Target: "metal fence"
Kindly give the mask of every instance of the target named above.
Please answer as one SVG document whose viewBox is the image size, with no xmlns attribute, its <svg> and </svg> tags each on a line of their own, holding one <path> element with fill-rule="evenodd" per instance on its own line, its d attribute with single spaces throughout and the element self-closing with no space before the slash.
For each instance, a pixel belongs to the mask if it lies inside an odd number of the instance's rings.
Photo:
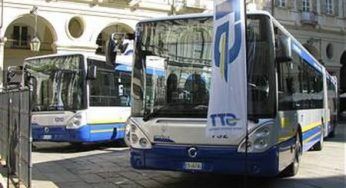
<svg viewBox="0 0 346 188">
<path fill-rule="evenodd" d="M 27 187 L 31 187 L 31 170 L 32 172 L 31 155 L 32 142 L 31 135 L 31 125 L 30 121 L 31 119 L 30 96 L 30 90 L 26 89 L 13 89 L 9 90 L 4 90 L 0 91 L 0 153 L 1 159 L 6 165 L 7 170 L 8 184 L 11 182 L 17 187 L 23 185 Z"/>
</svg>

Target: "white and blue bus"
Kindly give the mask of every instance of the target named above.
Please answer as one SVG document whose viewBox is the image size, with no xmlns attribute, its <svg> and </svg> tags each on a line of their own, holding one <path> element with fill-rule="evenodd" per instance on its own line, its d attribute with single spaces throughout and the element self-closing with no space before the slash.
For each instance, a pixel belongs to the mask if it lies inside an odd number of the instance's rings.
<svg viewBox="0 0 346 188">
<path fill-rule="evenodd" d="M 149 20 L 138 23 L 136 33 L 135 57 L 133 66 L 132 87 L 132 106 L 131 117 L 128 121 L 129 141 L 131 145 L 131 165 L 137 169 L 150 169 L 195 172 L 207 172 L 237 174 L 245 174 L 253 176 L 275 176 L 282 172 L 289 176 L 296 175 L 302 153 L 311 149 L 318 150 L 322 149 L 324 137 L 331 131 L 330 116 L 334 114 L 336 108 L 329 105 L 327 82 L 331 91 L 336 91 L 336 80 L 329 76 L 324 67 L 281 25 L 270 14 L 260 11 L 247 13 L 247 46 L 248 112 L 247 135 L 233 142 L 215 142 L 206 136 L 208 104 L 210 93 L 212 59 L 213 21 L 212 15 L 188 15 Z M 148 56 L 163 59 L 164 74 L 149 74 L 147 68 Z M 335 99 L 336 93 L 330 95 L 330 101 Z"/>
<path fill-rule="evenodd" d="M 68 142 L 75 143 L 102 142 L 124 139 L 125 131 L 125 123 L 130 114 L 130 88 L 131 80 L 132 53 L 118 56 L 117 62 L 115 66 L 106 63 L 104 56 L 92 55 L 79 53 L 63 54 L 58 54 L 35 57 L 26 59 L 24 63 L 24 73 L 26 83 L 32 90 L 32 135 L 34 141 Z"/>
</svg>

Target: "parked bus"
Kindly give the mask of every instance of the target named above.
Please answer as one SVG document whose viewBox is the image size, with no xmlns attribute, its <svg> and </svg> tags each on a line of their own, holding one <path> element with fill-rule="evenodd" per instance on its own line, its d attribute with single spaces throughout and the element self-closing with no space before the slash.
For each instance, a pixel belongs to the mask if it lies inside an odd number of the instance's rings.
<svg viewBox="0 0 346 188">
<path fill-rule="evenodd" d="M 328 132 L 331 112 L 327 92 L 327 80 L 332 82 L 334 87 L 336 83 L 328 74 L 323 66 L 277 21 L 270 14 L 260 11 L 247 13 L 247 58 L 248 98 L 248 121 L 247 126 L 248 134 L 235 142 L 216 143 L 206 136 L 207 117 L 211 78 L 213 31 L 213 15 L 188 15 L 143 21 L 137 24 L 137 37 L 134 60 L 132 81 L 132 106 L 131 117 L 128 121 L 129 141 L 131 145 L 131 165 L 137 169 L 150 169 L 195 172 L 209 172 L 235 174 L 245 174 L 253 176 L 275 176 L 281 173 L 291 177 L 297 173 L 302 153 L 309 150 L 322 150 L 323 141 Z M 160 58 L 164 60 L 164 74 L 147 74 L 147 56 Z"/>
<path fill-rule="evenodd" d="M 62 54 L 58 54 L 35 57 L 26 59 L 24 63 L 25 80 L 32 90 L 32 133 L 34 141 L 48 141 L 59 142 L 61 141 L 75 143 L 100 142 L 123 139 L 125 131 L 125 123 L 130 114 L 130 93 L 131 75 L 132 57 L 133 51 L 117 57 L 116 65 L 107 64 L 104 56 L 91 55 L 80 53 Z"/>
</svg>

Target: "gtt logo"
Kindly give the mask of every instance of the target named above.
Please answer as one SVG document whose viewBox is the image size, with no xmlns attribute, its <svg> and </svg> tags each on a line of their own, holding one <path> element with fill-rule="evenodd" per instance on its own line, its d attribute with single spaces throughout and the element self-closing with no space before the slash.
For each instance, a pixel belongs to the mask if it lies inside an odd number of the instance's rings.
<svg viewBox="0 0 346 188">
<path fill-rule="evenodd" d="M 234 114 L 228 113 L 221 113 L 219 114 L 211 114 L 210 117 L 212 121 L 212 126 L 214 127 L 218 125 L 225 126 L 236 126 L 237 122 L 239 121 Z"/>
<path fill-rule="evenodd" d="M 241 27 L 241 8 L 240 4 L 244 1 L 236 0 L 228 0 L 216 5 L 216 13 L 214 17 L 215 28 L 214 43 L 214 61 L 216 66 L 219 67 L 220 74 L 227 83 L 228 80 L 228 64 L 233 63 L 238 56 L 240 51 L 242 34 Z M 235 28 L 231 28 L 232 25 Z"/>
</svg>

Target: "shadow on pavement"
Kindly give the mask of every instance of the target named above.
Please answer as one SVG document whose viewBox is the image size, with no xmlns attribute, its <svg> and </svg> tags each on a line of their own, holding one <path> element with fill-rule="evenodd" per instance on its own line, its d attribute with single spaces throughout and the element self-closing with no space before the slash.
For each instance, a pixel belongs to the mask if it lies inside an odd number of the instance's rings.
<svg viewBox="0 0 346 188">
<path fill-rule="evenodd" d="M 346 123 L 341 123 L 343 124 L 338 124 L 337 128 L 336 126 L 335 137 L 330 138 L 330 137 L 324 139 L 329 142 L 339 142 L 346 143 Z"/>
<path fill-rule="evenodd" d="M 128 150 L 118 151 L 113 151 L 100 154 L 86 156 L 47 162 L 39 163 L 33 165 L 33 187 L 47 187 L 43 184 L 37 184 L 34 182 L 50 182 L 59 187 L 80 187 L 84 188 L 93 187 L 149 187 L 157 188 L 176 187 L 182 188 L 205 187 L 218 188 L 222 187 L 243 188 L 274 188 L 278 187 L 283 188 L 320 188 L 318 187 L 339 188 L 344 187 L 345 183 L 345 176 L 310 177 L 310 178 L 297 176 L 292 178 L 255 178 L 240 176 L 221 175 L 211 174 L 192 174 L 177 172 L 156 171 L 148 170 L 136 170 L 131 167 L 129 163 L 129 155 Z"/>
<path fill-rule="evenodd" d="M 324 165 L 318 166 L 313 161 L 304 160 L 305 167 L 301 169 L 297 176 L 289 178 L 258 178 L 239 176 L 208 174 L 192 174 L 177 172 L 158 171 L 146 170 L 136 170 L 131 167 L 129 161 L 129 151 L 125 148 L 119 150 L 116 143 L 94 144 L 78 146 L 74 146 L 67 143 L 34 143 L 38 146 L 35 149 L 34 157 L 48 157 L 48 162 L 33 163 L 33 187 L 79 187 L 83 188 L 94 187 L 131 187 L 172 188 L 176 187 L 183 188 L 192 188 L 196 187 L 201 188 L 207 187 L 216 188 L 226 187 L 237 188 L 323 188 L 340 188 L 345 187 L 346 181 L 345 171 L 335 170 L 337 168 L 346 168 L 338 166 L 332 167 L 327 164 L 328 170 Z M 338 128 L 335 138 L 329 138 L 326 150 L 323 154 L 315 153 L 305 154 L 318 160 L 330 160 L 330 153 L 336 155 L 334 151 L 335 145 L 342 150 L 342 146 L 338 143 L 345 143 L 345 128 L 346 124 L 341 124 Z"/>
<path fill-rule="evenodd" d="M 101 150 L 109 148 L 115 148 L 113 147 L 120 148 L 126 148 L 123 144 L 123 143 L 115 141 L 116 142 L 98 143 L 88 143 L 82 144 L 78 143 L 78 144 L 62 142 L 34 142 L 33 145 L 33 152 L 50 153 L 70 153 L 83 152 L 97 150 Z"/>
</svg>

